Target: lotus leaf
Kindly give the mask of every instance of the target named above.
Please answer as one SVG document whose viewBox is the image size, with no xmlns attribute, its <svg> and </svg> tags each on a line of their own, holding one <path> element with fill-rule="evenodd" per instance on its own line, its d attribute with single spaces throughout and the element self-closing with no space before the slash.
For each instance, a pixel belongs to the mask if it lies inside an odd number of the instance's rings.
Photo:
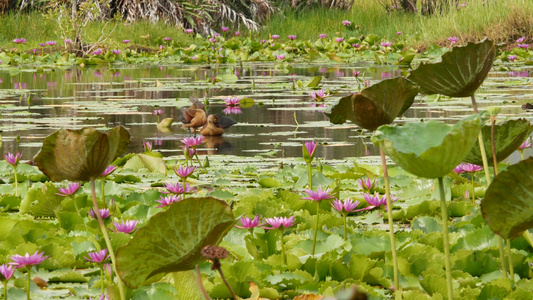
<svg viewBox="0 0 533 300">
<path fill-rule="evenodd" d="M 473 95 L 482 83 L 488 74 L 495 58 L 495 46 L 493 42 L 485 39 L 482 43 L 469 43 L 463 47 L 454 47 L 452 51 L 445 53 L 442 57 L 441 62 L 430 64 L 422 64 L 409 75 L 408 79 L 418 84 L 423 94 L 440 94 L 452 97 L 467 97 Z"/>
<path fill-rule="evenodd" d="M 486 112 L 470 116 L 451 126 L 435 121 L 420 123 L 408 123 L 403 126 L 382 126 L 373 135 L 372 142 L 377 145 L 398 165 L 407 171 L 418 176 L 428 178 L 440 178 L 447 174 L 463 160 L 472 147 L 486 118 Z"/>
<path fill-rule="evenodd" d="M 93 178 L 99 177 L 104 170 L 108 166 L 127 149 L 130 141 L 130 134 L 124 127 L 118 126 L 106 133 L 102 133 L 92 128 L 84 128 L 80 130 L 75 130 L 61 129 L 55 132 L 44 139 L 42 148 L 34 159 L 39 169 L 49 177 L 53 181 L 69 180 L 74 181 L 87 181 Z"/>
<path fill-rule="evenodd" d="M 488 188 L 484 198 L 481 203 L 482 214 L 488 225 L 493 231 L 504 238 L 513 238 L 521 235 L 523 231 L 533 227 L 533 159 L 531 157 L 514 165 L 509 166 L 506 170 L 498 174 Z"/>
<path fill-rule="evenodd" d="M 404 113 L 410 107 L 418 93 L 418 87 L 408 80 L 402 77 L 385 80 L 365 89 L 358 93 L 341 98 L 331 109 L 326 115 L 329 117 L 331 122 L 335 124 L 341 124 L 349 120 L 361 127 L 369 130 L 373 130 L 382 125 L 392 123 L 394 119 Z"/>
<path fill-rule="evenodd" d="M 527 139 L 533 130 L 533 127 L 527 119 L 518 119 L 516 120 L 508 120 L 499 124 L 496 124 L 495 129 L 495 143 L 496 157 L 498 162 L 501 162 L 517 150 L 522 143 Z M 491 126 L 487 125 L 482 128 L 484 143 L 489 165 L 493 165 L 491 142 Z M 482 160 L 478 141 L 476 141 L 475 145 L 465 159 L 465 161 L 473 164 L 482 165 Z"/>
<path fill-rule="evenodd" d="M 191 269 L 204 260 L 200 252 L 205 245 L 216 245 L 235 223 L 232 211 L 225 201 L 209 197 L 205 198 L 189 198 L 172 204 L 167 211 L 154 215 L 148 222 L 146 226 L 138 230 L 133 239 L 125 246 L 118 249 L 117 254 L 117 268 L 118 274 L 129 288 L 137 288 L 141 286 L 152 276 L 163 273 L 182 271 Z"/>
</svg>

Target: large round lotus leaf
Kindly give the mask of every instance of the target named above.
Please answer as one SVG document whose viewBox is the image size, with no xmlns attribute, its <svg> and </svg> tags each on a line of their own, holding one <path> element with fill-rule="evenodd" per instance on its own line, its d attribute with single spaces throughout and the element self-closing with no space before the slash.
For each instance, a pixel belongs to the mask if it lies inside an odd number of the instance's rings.
<svg viewBox="0 0 533 300">
<path fill-rule="evenodd" d="M 130 134 L 124 127 L 118 126 L 106 133 L 102 133 L 92 128 L 85 128 L 78 130 L 60 129 L 44 139 L 42 148 L 34 159 L 39 169 L 49 177 L 53 181 L 61 181 L 66 179 L 73 181 L 86 181 L 100 176 L 103 171 L 119 156 L 123 154 L 130 142 Z"/>
<path fill-rule="evenodd" d="M 232 211 L 226 202 L 215 198 L 189 198 L 172 204 L 167 211 L 154 215 L 145 227 L 139 229 L 131 241 L 125 246 L 118 249 L 117 254 L 117 272 L 127 286 L 131 288 L 137 288 L 141 286 L 153 276 L 158 274 L 193 269 L 197 263 L 201 263 L 204 259 L 201 255 L 202 248 L 207 245 L 216 245 L 235 223 Z"/>
<path fill-rule="evenodd" d="M 373 130 L 382 125 L 392 123 L 396 117 L 402 114 L 410 107 L 418 93 L 418 87 L 408 80 L 402 77 L 382 81 L 370 87 L 364 89 L 359 93 L 347 96 L 340 99 L 326 114 L 334 124 L 341 124 L 349 120 L 361 127 L 369 130 Z"/>
<path fill-rule="evenodd" d="M 402 126 L 382 126 L 373 135 L 372 142 L 377 145 L 398 165 L 409 172 L 418 176 L 428 178 L 440 178 L 447 174 L 464 159 L 472 147 L 485 120 L 485 113 L 470 116 L 451 126 L 435 121 L 420 123 L 408 123 Z"/>
<path fill-rule="evenodd" d="M 507 169 L 496 176 L 488 188 L 484 198 L 481 203 L 482 214 L 488 225 L 494 232 L 506 239 L 517 237 L 524 231 L 533 227 L 533 158 L 529 158 L 507 168 Z"/>
<path fill-rule="evenodd" d="M 452 51 L 445 53 L 442 57 L 441 62 L 430 64 L 422 64 L 415 70 L 410 73 L 408 79 L 418 84 L 423 94 L 440 94 L 453 97 L 467 97 L 473 95 L 482 83 L 488 74 L 492 66 L 495 56 L 495 47 L 493 42 L 485 39 L 482 43 L 469 43 L 463 47 L 454 47 Z"/>
<path fill-rule="evenodd" d="M 518 149 L 521 144 L 527 139 L 533 130 L 533 127 L 527 119 L 518 119 L 516 120 L 509 120 L 495 125 L 495 149 L 497 161 L 500 162 L 505 159 Z M 486 124 L 482 129 L 484 144 L 489 165 L 493 165 L 493 161 L 491 141 L 491 126 Z M 467 156 L 464 161 L 482 166 L 482 159 L 478 142 L 477 139 L 470 153 Z"/>
</svg>

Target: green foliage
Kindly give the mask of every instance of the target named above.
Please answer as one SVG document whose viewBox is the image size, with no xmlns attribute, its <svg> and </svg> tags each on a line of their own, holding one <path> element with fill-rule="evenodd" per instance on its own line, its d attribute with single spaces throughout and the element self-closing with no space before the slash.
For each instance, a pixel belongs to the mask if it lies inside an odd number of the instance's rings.
<svg viewBox="0 0 533 300">
<path fill-rule="evenodd" d="M 514 120 L 507 120 L 495 125 L 495 131 L 494 140 L 497 162 L 501 162 L 513 153 L 530 135 L 533 130 L 533 127 L 527 119 L 516 119 Z M 491 125 L 487 125 L 482 128 L 482 132 L 488 163 L 493 166 L 493 161 L 491 137 Z M 474 164 L 483 165 L 478 141 L 476 141 L 474 146 L 471 151 L 465 159 L 465 161 Z"/>
<path fill-rule="evenodd" d="M 60 181 L 66 179 L 73 181 L 87 181 L 99 177 L 104 170 L 108 166 L 119 156 L 125 151 L 130 141 L 130 136 L 127 130 L 120 126 L 113 129 L 108 133 L 104 134 L 92 128 L 86 128 L 79 130 L 60 129 L 46 138 L 40 151 L 34 159 L 41 170 L 53 181 Z"/>
<path fill-rule="evenodd" d="M 349 120 L 361 127 L 369 130 L 373 130 L 382 125 L 391 123 L 397 117 L 404 113 L 410 107 L 418 93 L 418 87 L 411 82 L 402 77 L 382 81 L 355 94 L 341 98 L 331 109 L 329 113 L 325 113 L 333 124 L 341 124 Z"/>
<path fill-rule="evenodd" d="M 441 62 L 432 64 L 422 64 L 415 70 L 411 72 L 408 78 L 419 85 L 423 94 L 440 94 L 453 97 L 463 97 L 472 96 L 483 82 L 491 69 L 495 56 L 495 46 L 493 42 L 488 39 L 480 43 L 470 43 L 463 47 L 454 47 L 451 51 L 444 54 L 441 59 Z"/>
<path fill-rule="evenodd" d="M 485 198 L 481 201 L 481 208 L 483 216 L 490 228 L 496 233 L 504 238 L 513 238 L 521 235 L 523 231 L 533 227 L 533 199 L 530 194 L 533 193 L 533 180 L 531 174 L 533 163 L 533 158 L 529 158 L 514 165 L 510 166 L 495 177 L 486 192 Z"/>
<path fill-rule="evenodd" d="M 431 121 L 422 123 L 408 123 L 403 126 L 382 126 L 375 132 L 372 138 L 373 143 L 377 145 L 392 159 L 400 166 L 407 171 L 421 177 L 430 178 L 437 178 L 445 176 L 447 174 L 464 159 L 471 149 L 484 122 L 485 114 L 478 114 L 465 118 L 453 126 L 449 126 L 443 123 L 435 121 Z"/>
<path fill-rule="evenodd" d="M 204 246 L 217 244 L 220 240 L 234 224 L 233 214 L 226 202 L 212 198 L 188 198 L 171 205 L 167 211 L 158 214 L 151 218 L 147 225 L 138 231 L 133 240 L 125 246 L 118 249 L 117 254 L 117 270 L 124 283 L 131 288 L 138 288 L 153 276 L 163 273 L 182 271 L 191 269 L 204 260 L 200 253 Z"/>
</svg>

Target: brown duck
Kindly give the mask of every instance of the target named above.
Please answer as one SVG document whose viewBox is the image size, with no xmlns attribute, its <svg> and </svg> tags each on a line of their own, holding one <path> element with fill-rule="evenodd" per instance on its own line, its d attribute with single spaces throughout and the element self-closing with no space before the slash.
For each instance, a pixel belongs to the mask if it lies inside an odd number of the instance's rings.
<svg viewBox="0 0 533 300">
<path fill-rule="evenodd" d="M 207 117 L 207 124 L 201 129 L 200 133 L 205 136 L 219 136 L 223 134 L 225 129 L 237 123 L 237 122 L 230 118 L 222 116 L 216 114 L 212 114 Z"/>
<path fill-rule="evenodd" d="M 183 123 L 183 127 L 188 128 L 192 128 L 195 130 L 207 124 L 207 116 L 205 110 L 205 105 L 199 102 L 197 98 L 192 98 L 191 96 L 190 100 L 192 104 L 190 107 L 184 107 L 180 108 L 179 120 Z"/>
</svg>

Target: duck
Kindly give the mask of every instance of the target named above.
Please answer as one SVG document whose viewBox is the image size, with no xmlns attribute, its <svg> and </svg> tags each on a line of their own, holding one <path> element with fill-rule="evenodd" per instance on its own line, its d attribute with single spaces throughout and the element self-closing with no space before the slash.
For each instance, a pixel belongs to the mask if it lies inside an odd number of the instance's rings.
<svg viewBox="0 0 533 300">
<path fill-rule="evenodd" d="M 221 116 L 217 114 L 210 114 L 207 118 L 207 124 L 201 129 L 200 133 L 204 136 L 220 136 L 224 133 L 224 129 L 228 128 L 237 123 L 236 121 L 228 117 Z"/>
<path fill-rule="evenodd" d="M 202 127 L 207 124 L 207 115 L 205 109 L 205 105 L 200 102 L 197 98 L 191 97 L 190 100 L 192 104 L 188 107 L 184 107 L 180 108 L 179 119 L 183 124 L 183 127 L 188 128 L 192 128 L 196 131 L 197 129 Z"/>
</svg>

